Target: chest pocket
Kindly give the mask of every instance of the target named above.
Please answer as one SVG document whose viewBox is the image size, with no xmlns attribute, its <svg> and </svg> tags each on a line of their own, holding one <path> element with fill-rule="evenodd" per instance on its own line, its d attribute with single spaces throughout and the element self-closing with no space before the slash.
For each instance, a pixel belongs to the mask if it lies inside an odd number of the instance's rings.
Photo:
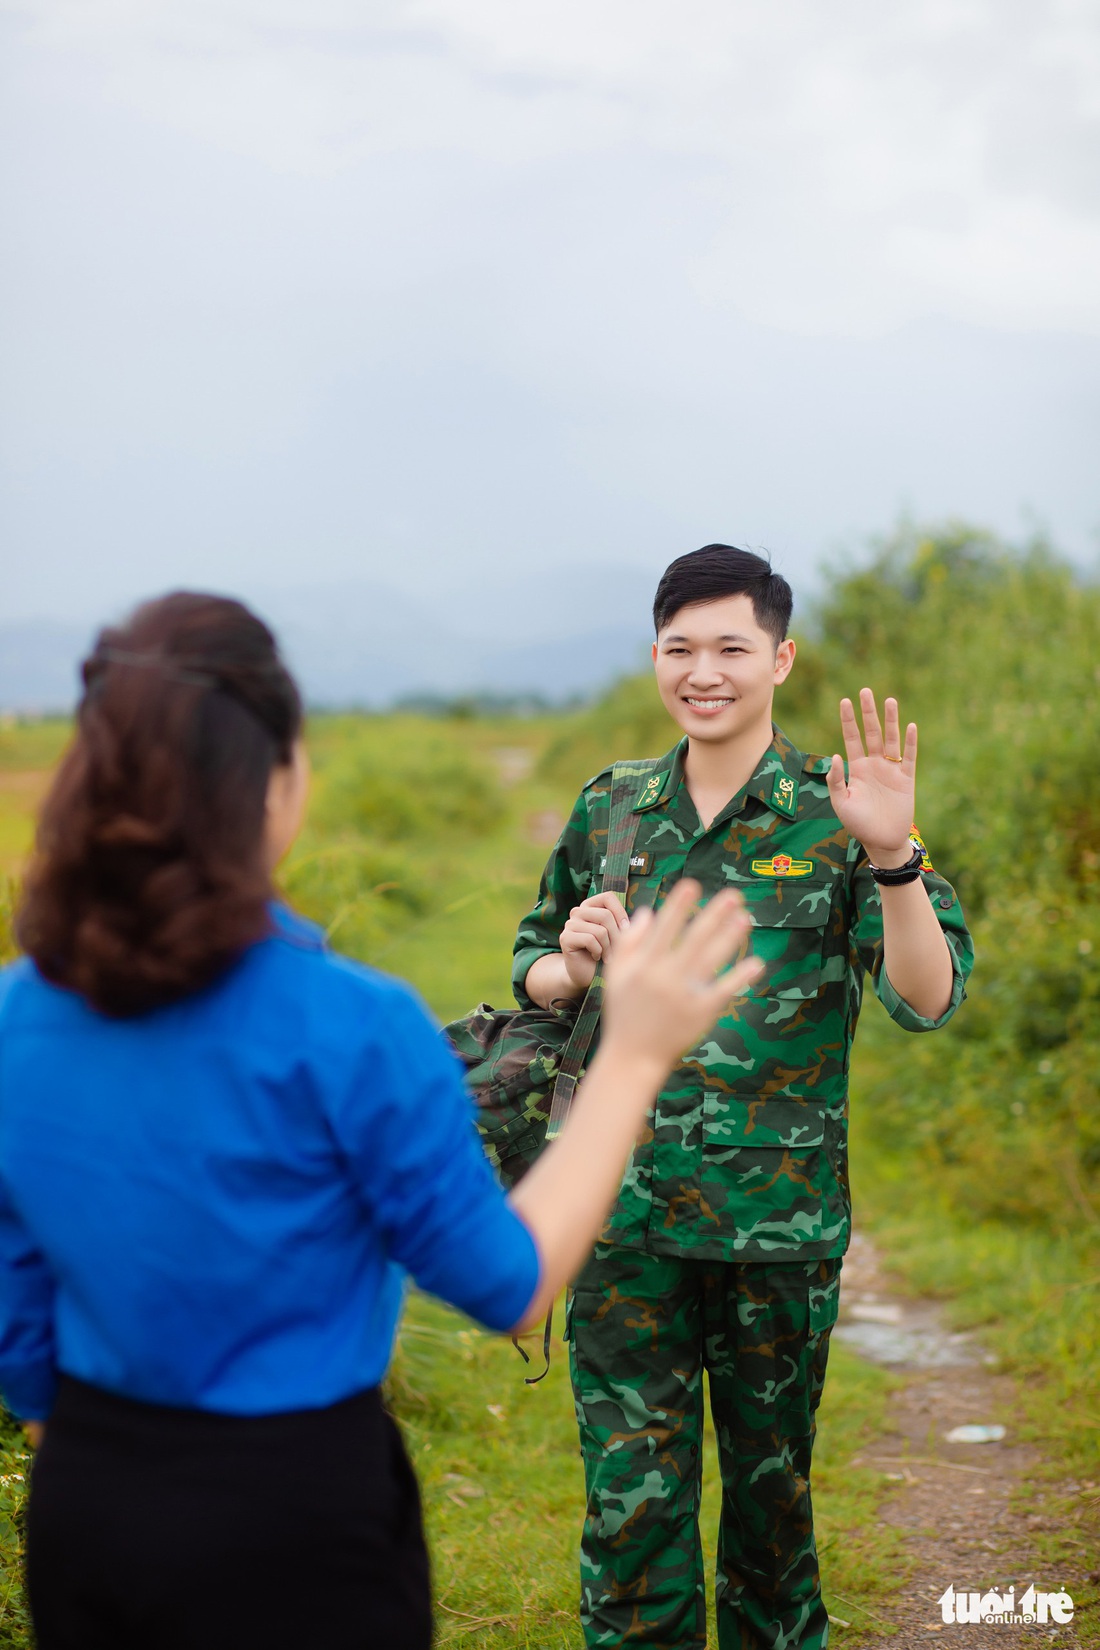
<svg viewBox="0 0 1100 1650">
<path fill-rule="evenodd" d="M 817 996 L 824 983 L 823 946 L 832 913 L 835 878 L 810 882 L 799 879 L 779 879 L 737 883 L 754 927 L 749 942 L 752 951 L 765 963 L 765 974 L 753 990 L 756 994 L 785 999 L 803 1000 Z"/>
</svg>

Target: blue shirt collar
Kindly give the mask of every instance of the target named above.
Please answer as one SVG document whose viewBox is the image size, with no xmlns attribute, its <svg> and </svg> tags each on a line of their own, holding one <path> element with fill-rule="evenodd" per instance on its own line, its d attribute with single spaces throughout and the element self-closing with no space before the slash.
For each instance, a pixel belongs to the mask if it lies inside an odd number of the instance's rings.
<svg viewBox="0 0 1100 1650">
<path fill-rule="evenodd" d="M 267 905 L 275 936 L 305 949 L 314 950 L 325 950 L 325 935 L 321 927 L 298 914 L 282 901 L 273 900 Z"/>
</svg>

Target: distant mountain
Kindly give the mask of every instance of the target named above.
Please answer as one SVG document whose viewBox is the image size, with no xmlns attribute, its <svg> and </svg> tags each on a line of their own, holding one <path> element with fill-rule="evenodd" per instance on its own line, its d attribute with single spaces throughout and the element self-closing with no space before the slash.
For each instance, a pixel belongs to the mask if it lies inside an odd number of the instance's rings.
<svg viewBox="0 0 1100 1650">
<path fill-rule="evenodd" d="M 598 567 L 589 571 L 468 581 L 412 596 L 378 585 L 358 583 L 242 593 L 273 627 L 311 705 L 383 708 L 414 695 L 536 695 L 553 702 L 595 692 L 622 674 L 643 667 L 649 638 L 649 593 L 638 573 Z M 89 647 L 94 629 L 44 620 L 0 624 L 0 710 L 23 712 L 70 710 L 78 693 L 77 665 Z"/>
</svg>

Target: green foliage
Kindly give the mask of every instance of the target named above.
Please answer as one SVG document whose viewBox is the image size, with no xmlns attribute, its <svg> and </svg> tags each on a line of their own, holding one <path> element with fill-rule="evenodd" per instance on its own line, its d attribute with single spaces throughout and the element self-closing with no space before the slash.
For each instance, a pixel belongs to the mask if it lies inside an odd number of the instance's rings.
<svg viewBox="0 0 1100 1650">
<path fill-rule="evenodd" d="M 980 1325 L 1008 1368 L 1020 1374 L 1029 1434 L 1063 1473 L 1100 1477 L 1100 1432 L 1091 1416 L 1100 1343 L 1100 1045 L 1100 593 L 1036 542 L 1018 549 L 962 525 L 926 532 L 907 526 L 877 545 L 867 564 L 832 569 L 822 603 L 800 634 L 796 668 L 777 698 L 776 720 L 807 751 L 838 749 L 837 699 L 870 684 L 920 726 L 918 818 L 935 863 L 958 887 L 976 935 L 977 963 L 968 1001 L 948 1028 L 930 1037 L 905 1036 L 869 1003 L 853 1060 L 853 1176 L 857 1211 L 916 1286 L 950 1295 L 958 1321 Z M 309 728 L 317 784 L 311 825 L 282 876 L 293 903 L 327 927 L 339 948 L 411 978 L 444 1020 L 485 999 L 504 1004 L 514 924 L 529 906 L 548 845 L 581 783 L 616 758 L 660 754 L 678 736 L 647 674 L 622 683 L 596 705 L 559 717 L 321 716 Z M 392 1383 L 424 1483 L 441 1600 L 441 1644 L 576 1645 L 574 1535 L 580 1515 L 579 1467 L 559 1348 L 551 1387 L 523 1388 L 512 1350 L 416 1300 Z M 858 1619 L 900 1565 L 873 1516 L 876 1488 L 845 1464 L 882 1422 L 882 1378 L 836 1349 L 814 1469 L 827 1587 Z M 0 1644 L 26 1645 L 18 1587 L 19 1485 L 2 1458 L 0 1493 Z M 55 760 L 68 729 L 47 725 L 1 730 L 0 782 Z M 1059 1536 L 1096 1548 L 1083 1504 L 1042 1503 Z M 12 956 L 12 886 L 0 881 L 0 962 Z M 11 818 L 25 852 L 27 795 L 12 789 Z"/>
<path fill-rule="evenodd" d="M 308 827 L 279 878 L 284 891 L 294 907 L 323 926 L 333 944 L 364 961 L 378 961 L 412 929 L 441 915 L 453 903 L 451 857 L 470 858 L 476 840 L 499 832 L 508 811 L 497 772 L 466 733 L 465 721 L 447 726 L 423 716 L 397 715 L 387 718 L 342 716 L 316 719 L 309 733 L 316 780 Z"/>
<path fill-rule="evenodd" d="M 539 766 L 540 776 L 552 783 L 559 784 L 575 795 L 587 780 L 617 758 L 659 756 L 678 740 L 681 731 L 664 710 L 650 675 L 626 678 L 596 703 L 570 718 L 558 738 L 549 745 Z"/>
<path fill-rule="evenodd" d="M 314 815 L 322 829 L 340 834 L 352 832 L 379 843 L 435 842 L 448 833 L 467 834 L 491 828 L 500 812 L 500 785 L 492 769 L 439 728 L 416 718 L 393 717 L 383 725 L 368 720 L 363 729 L 328 766 Z"/>
<path fill-rule="evenodd" d="M 14 917 L 17 889 L 14 879 L 5 876 L 0 878 L 0 967 L 14 959 L 17 954 L 17 946 L 14 933 Z"/>
<path fill-rule="evenodd" d="M 0 1412 L 0 1650 L 28 1650 L 33 1643 L 29 1614 L 23 1586 L 25 1511 L 30 1454 L 21 1426 L 5 1413 Z"/>
<path fill-rule="evenodd" d="M 8 716 L 0 718 L 0 773 L 37 771 L 52 766 L 59 758 L 68 742 L 72 732 L 72 721 L 67 717 L 27 718 Z"/>
<path fill-rule="evenodd" d="M 1100 589 L 1080 581 L 1039 541 L 1016 551 L 977 531 L 953 526 L 936 535 L 906 528 L 881 544 L 869 568 L 831 575 L 829 595 L 817 615 L 815 638 L 823 671 L 817 712 L 787 716 L 781 689 L 777 715 L 788 731 L 814 749 L 837 749 L 836 703 L 842 693 L 853 697 L 865 685 L 898 698 L 902 721 L 917 720 L 922 736 L 917 814 L 937 866 L 955 883 L 969 913 L 979 916 L 990 897 L 1022 897 L 1037 879 L 1067 884 L 1071 898 L 1098 888 L 1100 865 Z"/>
<path fill-rule="evenodd" d="M 26 1471 L 30 1459 L 24 1446 L 0 1449 L 0 1650 L 28 1650 L 33 1643 L 29 1613 L 22 1581 L 24 1557 L 24 1518 L 26 1495 Z"/>
<path fill-rule="evenodd" d="M 280 879 L 284 893 L 295 909 L 323 926 L 334 945 L 366 959 L 413 918 L 429 908 L 430 896 L 417 862 L 397 849 L 381 848 L 359 838 L 341 842 L 305 846 L 290 860 Z"/>
<path fill-rule="evenodd" d="M 857 1098 L 866 1108 L 872 1149 L 905 1157 L 907 1173 L 981 1217 L 1031 1221 L 1047 1230 L 1088 1232 L 1100 1207 L 1100 1132 L 1094 1102 L 1100 984 L 1100 590 L 1079 580 L 1039 542 L 1014 551 L 986 534 L 955 525 L 935 534 L 905 528 L 880 545 L 870 567 L 834 574 L 817 619 L 816 649 L 824 675 L 823 704 L 808 722 L 810 739 L 828 747 L 836 699 L 865 685 L 897 696 L 903 721 L 914 718 L 920 727 L 918 818 L 936 866 L 957 885 L 975 934 L 978 961 L 969 1001 L 948 1029 L 929 1039 L 903 1038 L 871 1012 L 861 1030 L 855 1065 Z"/>
<path fill-rule="evenodd" d="M 870 1007 L 859 1030 L 852 1071 L 852 1162 L 856 1207 L 913 1286 L 950 1295 L 958 1322 L 979 1325 L 1007 1368 L 1019 1374 L 1027 1428 L 1051 1464 L 1026 1490 L 1059 1534 L 1060 1551 L 1096 1549 L 1098 1504 L 1065 1492 L 1066 1477 L 1100 1475 L 1100 1441 L 1093 1410 L 1100 1339 L 1100 1116 L 1095 1099 L 1100 1043 L 1100 589 L 1077 577 L 1040 542 L 1014 550 L 984 534 L 953 526 L 936 534 L 904 529 L 880 545 L 869 568 L 836 572 L 815 633 L 827 683 L 820 711 L 799 726 L 778 712 L 791 734 L 835 748 L 830 726 L 837 697 L 866 685 L 898 696 L 902 717 L 920 724 L 918 818 L 934 861 L 960 890 L 974 932 L 977 960 L 968 1000 L 948 1027 L 932 1037 L 907 1038 Z"/>
<path fill-rule="evenodd" d="M 974 927 L 981 974 L 954 1030 L 900 1049 L 891 1029 L 868 1019 L 860 1054 L 858 1098 L 866 1110 L 869 1141 L 881 1153 L 905 1152 L 911 1173 L 974 1217 L 1028 1223 L 1053 1234 L 1100 1234 L 1100 1114 L 1096 1106 L 1096 1074 L 1100 1057 L 1100 912 L 1096 905 L 1070 902 L 1064 892 L 1037 889 L 1021 901 L 994 902 Z"/>
</svg>

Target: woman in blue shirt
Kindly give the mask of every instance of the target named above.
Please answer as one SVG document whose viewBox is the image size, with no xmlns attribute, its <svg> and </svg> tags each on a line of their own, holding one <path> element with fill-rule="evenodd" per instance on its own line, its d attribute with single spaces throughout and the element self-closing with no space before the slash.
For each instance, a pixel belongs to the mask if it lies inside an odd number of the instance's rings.
<svg viewBox="0 0 1100 1650">
<path fill-rule="evenodd" d="M 428 1572 L 414 1478 L 377 1391 L 391 1353 L 405 1274 L 493 1330 L 532 1326 L 589 1250 L 646 1111 L 679 1051 L 698 1040 L 755 971 L 750 960 L 715 980 L 744 939 L 745 919 L 732 895 L 688 923 L 697 887 L 685 883 L 660 916 L 625 930 L 609 963 L 604 1037 L 561 1138 L 506 1200 L 479 1149 L 456 1063 L 408 987 L 325 950 L 318 931 L 274 903 L 271 876 L 302 820 L 307 781 L 298 693 L 266 628 L 238 602 L 182 592 L 142 607 L 125 627 L 104 631 L 86 665 L 76 736 L 47 799 L 17 928 L 27 957 L 0 974 L 0 1392 L 40 1443 L 31 1481 L 27 1575 L 40 1650 L 281 1650 L 429 1645 Z"/>
</svg>

